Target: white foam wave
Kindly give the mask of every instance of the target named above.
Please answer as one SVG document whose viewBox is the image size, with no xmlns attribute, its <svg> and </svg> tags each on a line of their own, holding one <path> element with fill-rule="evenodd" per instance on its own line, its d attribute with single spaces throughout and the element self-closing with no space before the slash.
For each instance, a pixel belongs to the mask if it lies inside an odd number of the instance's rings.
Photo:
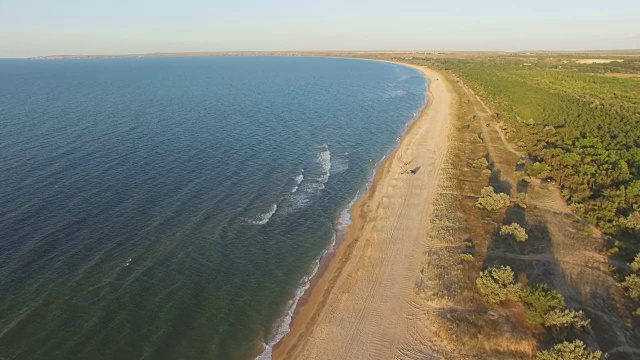
<svg viewBox="0 0 640 360">
<path fill-rule="evenodd" d="M 272 347 L 276 344 L 290 331 L 290 327 L 294 312 L 299 301 L 311 284 L 311 279 L 314 277 L 318 270 L 322 259 L 326 254 L 334 249 L 336 241 L 336 237 L 334 233 L 330 246 L 324 251 L 322 253 L 315 262 L 312 271 L 300 281 L 300 285 L 296 292 L 295 296 L 288 303 L 284 314 L 279 323 L 280 323 L 279 327 L 274 337 L 266 344 L 263 353 L 258 356 L 256 360 L 272 360 Z"/>
<path fill-rule="evenodd" d="M 277 210 L 277 208 L 278 208 L 276 204 L 273 204 L 270 209 L 270 210 L 264 213 L 258 215 L 256 219 L 254 220 L 249 220 L 250 223 L 256 225 L 262 225 L 266 224 Z"/>
<path fill-rule="evenodd" d="M 301 280 L 301 285 L 292 300 L 288 303 L 285 314 L 280 320 L 278 329 L 275 336 L 266 344 L 263 353 L 256 358 L 256 360 L 272 360 L 272 347 L 280 341 L 289 331 L 292 318 L 298 302 L 310 286 L 310 282 L 316 273 L 323 257 L 327 254 L 335 250 L 336 242 L 337 237 L 342 237 L 345 233 L 352 220 L 351 213 L 351 209 L 355 203 L 360 199 L 361 194 L 365 194 L 372 186 L 375 174 L 383 162 L 387 159 L 389 155 L 385 155 L 375 163 L 367 181 L 366 186 L 358 192 L 345 209 L 341 212 L 339 217 L 335 223 L 333 236 L 331 242 L 316 261 L 313 269 L 310 274 Z M 406 132 L 412 123 L 416 120 L 418 112 L 414 112 L 413 117 L 405 126 L 404 132 Z M 331 170 L 330 152 L 325 144 L 328 162 L 327 173 Z M 425 107 L 428 99 L 425 99 L 420 109 Z M 397 139 L 397 144 L 399 144 L 401 137 Z M 402 78 L 410 77 L 408 74 Z M 425 82 L 426 87 L 429 82 Z M 369 162 L 373 162 L 372 158 Z"/>
<path fill-rule="evenodd" d="M 318 188 L 323 189 L 325 184 L 329 180 L 331 167 L 331 154 L 327 145 L 324 145 L 324 150 L 320 151 L 316 160 L 321 166 L 321 172 L 320 176 L 317 180 L 319 185 L 322 185 Z"/>
<path fill-rule="evenodd" d="M 296 181 L 296 185 L 294 187 L 291 191 L 291 193 L 295 193 L 298 189 L 300 185 L 304 179 L 304 170 L 302 170 L 300 174 L 293 179 Z"/>
</svg>

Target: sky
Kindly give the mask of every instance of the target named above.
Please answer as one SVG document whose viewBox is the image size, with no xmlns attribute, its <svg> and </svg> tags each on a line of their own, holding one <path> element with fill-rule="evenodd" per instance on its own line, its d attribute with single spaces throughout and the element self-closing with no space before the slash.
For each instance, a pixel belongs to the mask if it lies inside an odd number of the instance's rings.
<svg viewBox="0 0 640 360">
<path fill-rule="evenodd" d="M 186 0 L 178 1 L 156 0 L 0 0 L 0 57 L 26 57 L 61 54 L 120 54 L 162 52 L 215 51 L 395 50 L 577 50 L 640 49 L 640 1 L 605 0 L 534 0 L 530 1 L 506 0 L 386 0 L 317 0 L 313 1 L 295 0 Z"/>
</svg>

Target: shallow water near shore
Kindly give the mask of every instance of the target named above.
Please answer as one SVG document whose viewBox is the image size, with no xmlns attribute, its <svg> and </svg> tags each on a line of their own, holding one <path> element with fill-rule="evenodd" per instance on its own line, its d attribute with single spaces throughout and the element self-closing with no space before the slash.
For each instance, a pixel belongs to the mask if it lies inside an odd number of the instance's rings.
<svg viewBox="0 0 640 360">
<path fill-rule="evenodd" d="M 290 308 L 323 253 L 335 238 L 336 227 L 349 222 L 344 210 L 366 185 L 380 159 L 392 151 L 407 125 L 424 106 L 425 78 L 415 70 L 397 64 L 345 59 L 261 57 L 195 57 L 189 58 L 64 60 L 54 61 L 0 60 L 0 243 L 0 356 L 18 359 L 242 359 L 254 357 L 262 344 L 268 344 L 285 331 Z"/>
</svg>

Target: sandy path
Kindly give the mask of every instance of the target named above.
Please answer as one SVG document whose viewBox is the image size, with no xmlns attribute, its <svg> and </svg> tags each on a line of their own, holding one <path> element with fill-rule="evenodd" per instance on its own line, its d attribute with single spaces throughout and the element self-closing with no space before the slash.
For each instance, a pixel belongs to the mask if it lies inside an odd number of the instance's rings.
<svg viewBox="0 0 640 360">
<path fill-rule="evenodd" d="M 396 151 L 379 169 L 369 192 L 353 208 L 353 223 L 348 229 L 345 239 L 330 262 L 327 269 L 308 295 L 308 301 L 298 310 L 290 332 L 274 349 L 273 359 L 388 359 L 406 357 L 406 345 L 417 346 L 426 340 L 415 325 L 415 282 L 419 274 L 424 253 L 428 246 L 427 235 L 439 173 L 447 149 L 451 98 L 449 86 L 440 74 L 430 69 L 415 67 L 430 79 L 428 106 L 410 128 Z M 421 165 L 420 171 L 414 176 L 405 170 Z"/>
</svg>

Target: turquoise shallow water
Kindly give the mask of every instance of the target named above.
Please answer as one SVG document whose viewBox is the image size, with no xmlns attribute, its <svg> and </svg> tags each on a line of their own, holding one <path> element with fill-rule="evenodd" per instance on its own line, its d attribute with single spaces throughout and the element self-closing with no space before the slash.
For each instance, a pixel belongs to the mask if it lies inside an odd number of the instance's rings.
<svg viewBox="0 0 640 360">
<path fill-rule="evenodd" d="M 256 349 L 286 330 L 287 311 L 319 258 L 334 239 L 336 228 L 346 225 L 343 211 L 363 188 L 381 159 L 393 149 L 408 124 L 424 104 L 425 79 L 415 70 L 394 64 L 344 59 L 255 57 L 69 60 L 55 61 L 0 60 L 0 355 L 4 359 L 239 359 L 256 357 Z"/>
</svg>

